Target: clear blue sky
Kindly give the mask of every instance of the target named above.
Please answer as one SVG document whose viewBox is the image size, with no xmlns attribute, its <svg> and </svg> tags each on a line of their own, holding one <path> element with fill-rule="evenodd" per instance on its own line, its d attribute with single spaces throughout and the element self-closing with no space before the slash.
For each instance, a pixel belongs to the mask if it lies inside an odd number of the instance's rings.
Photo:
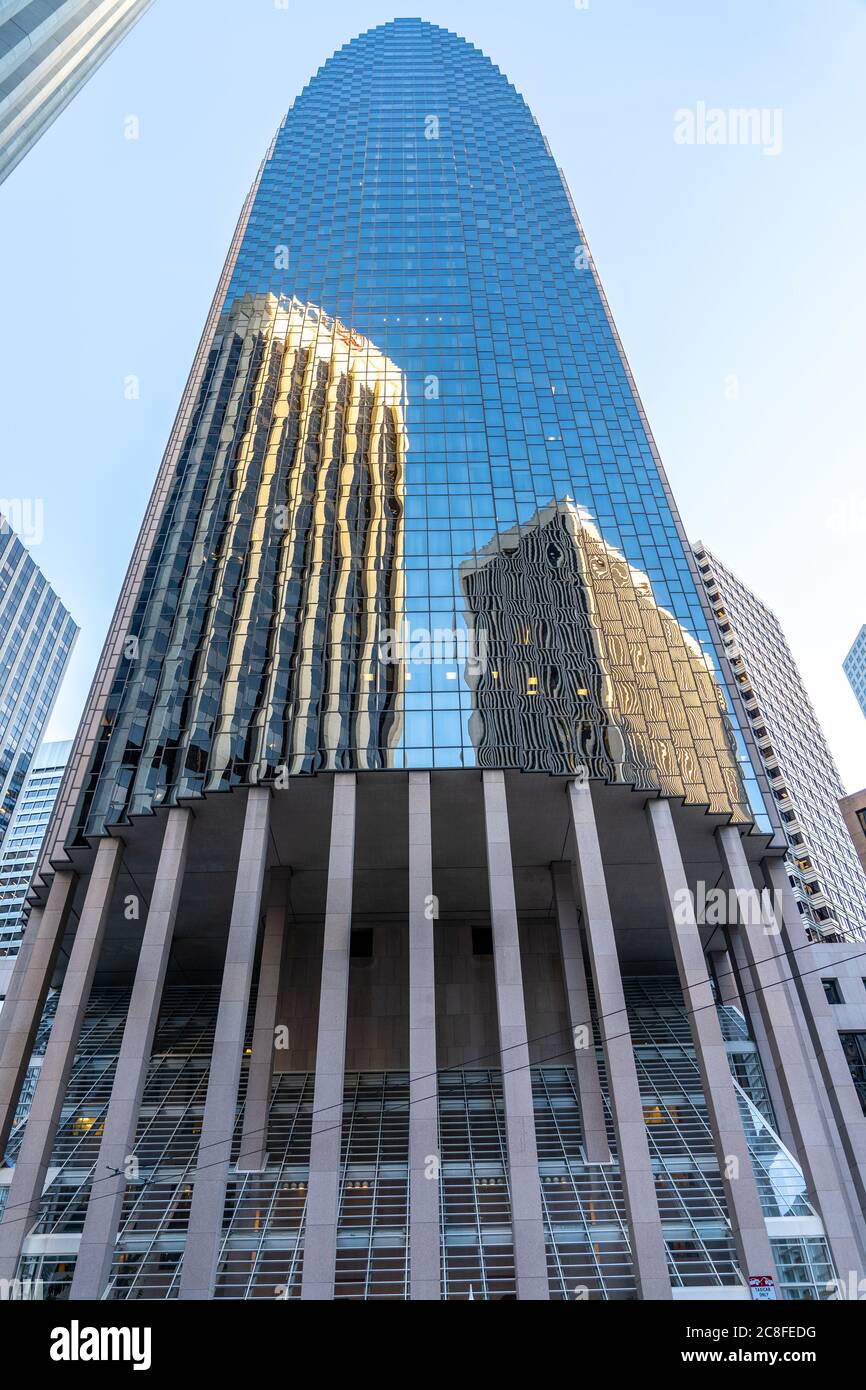
<svg viewBox="0 0 866 1390">
<path fill-rule="evenodd" d="M 156 0 L 151 10 L 0 190 L 0 268 L 4 330 L 0 338 L 0 497 L 43 497 L 46 530 L 35 556 L 84 629 L 50 732 L 64 738 L 74 730 L 241 203 L 285 108 L 331 52 L 358 32 L 400 14 L 416 14 L 460 32 L 484 49 L 524 93 L 564 166 L 688 530 L 711 545 L 780 615 L 849 790 L 866 785 L 866 727 L 840 666 L 866 615 L 866 440 L 864 436 L 866 3 L 859 0 L 593 0 L 584 11 L 571 0 L 462 0 L 416 9 L 366 1 Z M 681 146 L 674 142 L 674 112 L 700 103 L 783 109 L 783 153 L 776 159 L 750 147 Z M 125 400 L 124 379 L 140 378 L 140 400 Z M 129 115 L 140 120 L 140 140 L 123 138 Z M 730 377 L 739 381 L 739 400 L 727 399 Z"/>
</svg>

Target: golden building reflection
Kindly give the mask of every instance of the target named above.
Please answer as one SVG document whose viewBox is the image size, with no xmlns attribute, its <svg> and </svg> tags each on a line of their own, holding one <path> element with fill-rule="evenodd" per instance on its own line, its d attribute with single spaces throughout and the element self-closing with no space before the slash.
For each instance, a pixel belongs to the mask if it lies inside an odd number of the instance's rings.
<svg viewBox="0 0 866 1390">
<path fill-rule="evenodd" d="M 379 665 L 380 632 L 397 627 L 404 609 L 403 537 L 406 388 L 403 372 L 368 341 L 313 305 L 266 295 L 242 297 L 221 320 L 209 375 L 197 400 L 196 451 L 178 510 L 187 505 L 194 530 L 132 798 L 160 795 L 197 777 L 203 790 L 321 770 L 384 767 L 401 735 L 401 667 Z"/>
<path fill-rule="evenodd" d="M 723 693 L 708 656 L 674 616 L 656 603 L 649 579 L 602 538 L 590 514 L 567 497 L 537 512 L 530 521 L 495 537 L 483 550 L 460 566 L 461 585 L 473 646 L 485 653 L 484 661 L 465 669 L 474 694 L 470 730 L 480 766 L 581 774 L 661 792 L 745 823 L 751 819 L 737 761 L 736 747 Z"/>
</svg>

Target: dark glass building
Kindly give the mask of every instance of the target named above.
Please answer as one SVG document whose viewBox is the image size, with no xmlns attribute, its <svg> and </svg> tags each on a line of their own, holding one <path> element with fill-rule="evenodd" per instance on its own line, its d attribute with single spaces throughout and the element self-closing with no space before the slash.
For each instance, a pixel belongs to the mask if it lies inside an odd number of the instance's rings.
<svg viewBox="0 0 866 1390">
<path fill-rule="evenodd" d="M 749 720 L 713 644 L 711 615 L 565 180 L 524 100 L 485 56 L 459 38 L 420 20 L 399 20 L 359 37 L 326 63 L 286 116 L 246 203 L 146 517 L 63 786 L 2 1028 L 0 1111 L 10 1182 L 0 1234 L 0 1277 L 42 1278 L 54 1294 L 82 1298 L 595 1298 L 748 1297 L 752 1277 L 794 1297 L 831 1297 L 837 1273 L 863 1267 L 862 1110 L 822 993 L 805 967 L 795 996 L 777 984 L 802 933 L 784 869 L 785 840 L 750 752 Z M 725 922 L 709 920 L 705 901 L 723 883 Z M 29 1121 L 19 1100 L 39 1066 Z"/>
</svg>

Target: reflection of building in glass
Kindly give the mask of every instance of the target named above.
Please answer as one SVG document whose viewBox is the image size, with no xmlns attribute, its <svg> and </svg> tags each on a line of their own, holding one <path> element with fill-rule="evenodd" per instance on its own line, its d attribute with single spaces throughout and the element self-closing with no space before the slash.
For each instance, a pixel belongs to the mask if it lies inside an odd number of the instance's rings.
<svg viewBox="0 0 866 1390">
<path fill-rule="evenodd" d="M 601 537 L 588 513 L 568 499 L 544 508 L 528 522 L 496 537 L 477 557 L 460 567 L 470 629 L 486 650 L 486 661 L 466 670 L 476 704 L 470 725 L 481 765 L 574 774 L 584 767 L 589 776 L 659 791 L 742 821 L 749 817 L 724 696 L 707 655 L 671 614 L 656 604 L 649 580 Z"/>
<path fill-rule="evenodd" d="M 0 182 L 8 175 L 148 8 L 152 0 L 33 0 L 5 0 L 0 7 Z"/>
<path fill-rule="evenodd" d="M 75 623 L 19 538 L 0 514 L 0 844 L 6 832 L 32 758 L 45 729 L 78 633 Z"/>
<path fill-rule="evenodd" d="M 221 322 L 188 430 L 148 584 L 131 628 L 134 642 L 116 687 L 117 711 L 101 759 L 102 783 L 89 817 L 112 820 L 176 796 L 291 773 L 384 766 L 399 731 L 399 664 L 378 664 L 381 633 L 397 627 L 403 607 L 402 527 L 405 454 L 405 382 L 400 370 L 370 343 L 311 305 L 262 296 L 237 301 Z"/>
<path fill-rule="evenodd" d="M 788 840 L 787 867 L 803 923 L 814 940 L 866 939 L 866 878 L 845 826 L 839 803 L 844 793 L 840 775 L 777 616 L 703 544 L 697 544 L 695 551 L 722 638 L 727 647 L 733 672 Z"/>
</svg>

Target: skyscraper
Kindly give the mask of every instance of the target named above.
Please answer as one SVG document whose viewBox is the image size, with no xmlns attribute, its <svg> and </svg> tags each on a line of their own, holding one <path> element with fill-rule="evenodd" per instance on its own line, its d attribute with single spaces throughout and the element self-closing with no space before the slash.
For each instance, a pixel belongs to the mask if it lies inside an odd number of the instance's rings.
<svg viewBox="0 0 866 1390">
<path fill-rule="evenodd" d="M 866 716 L 866 624 L 864 624 L 844 662 L 844 669 L 862 711 Z"/>
<path fill-rule="evenodd" d="M 864 871 L 866 874 L 866 788 L 859 792 L 851 794 L 841 799 L 840 806 L 845 823 Z"/>
<path fill-rule="evenodd" d="M 481 767 L 521 766 L 534 770 L 587 770 L 592 777 L 665 793 L 744 823 L 749 821 L 724 694 L 705 650 L 655 601 L 649 580 L 601 537 L 589 514 L 565 497 L 492 541 L 460 570 L 473 648 L 483 659 L 467 677 L 475 697 L 470 729 Z"/>
<path fill-rule="evenodd" d="M 711 614 L 564 179 L 525 101 L 478 49 L 421 20 L 399 20 L 366 33 L 335 54 L 295 102 L 269 150 L 241 216 L 63 782 L 0 1032 L 0 1138 L 13 1171 L 0 1230 L 0 1279 L 20 1269 L 69 1297 L 379 1299 L 748 1297 L 752 1278 L 794 1297 L 828 1297 L 834 1278 L 864 1268 L 862 1113 L 824 992 L 810 973 L 796 994 L 778 986 L 800 925 L 783 864 L 787 844 L 716 649 Z M 69 955 L 50 1038 L 37 1034 L 62 945 Z M 29 1123 L 16 1108 L 33 1047 L 44 1047 Z"/>
<path fill-rule="evenodd" d="M 734 675 L 783 824 L 789 847 L 786 863 L 803 923 L 812 940 L 866 941 L 866 880 L 838 804 L 845 793 L 837 767 L 781 626 L 775 614 L 705 546 L 699 543 L 694 549 L 723 641 L 727 646 Z"/>
<path fill-rule="evenodd" d="M 151 4 L 151 0 L 27 0 L 0 0 L 0 183 L 11 172 Z"/>
<path fill-rule="evenodd" d="M 53 809 L 60 783 L 72 747 L 71 740 L 42 743 L 32 761 L 0 852 L 0 1007 L 3 1001 L 23 934 L 28 913 L 26 903 L 27 893 Z"/>
<path fill-rule="evenodd" d="M 2 844 L 34 754 L 48 721 L 79 630 L 23 543 L 0 514 L 0 840 Z"/>
</svg>

